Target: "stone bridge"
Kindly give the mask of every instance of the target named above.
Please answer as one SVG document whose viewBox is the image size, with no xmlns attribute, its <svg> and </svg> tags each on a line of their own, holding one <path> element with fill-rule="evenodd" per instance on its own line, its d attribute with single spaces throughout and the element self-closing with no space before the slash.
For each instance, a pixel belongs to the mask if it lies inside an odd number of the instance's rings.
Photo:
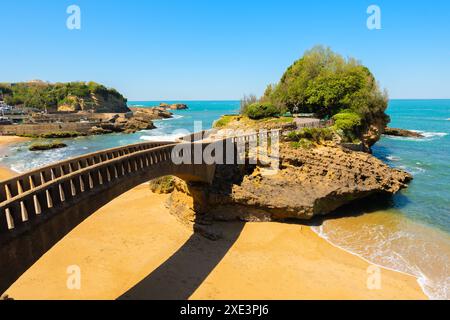
<svg viewBox="0 0 450 320">
<path fill-rule="evenodd" d="M 216 164 L 201 162 L 197 164 L 173 164 L 174 147 L 182 144 L 193 153 L 194 147 L 202 150 L 219 141 L 203 140 L 203 132 L 183 138 L 177 142 L 146 142 L 97 152 L 53 164 L 21 175 L 0 183 L 0 294 L 5 291 L 31 266 L 60 240 L 85 219 L 115 198 L 140 184 L 162 176 L 173 175 L 185 180 L 211 183 L 214 176 Z M 251 141 L 256 141 L 264 134 L 266 138 L 271 139 L 271 133 L 257 133 L 257 134 L 228 138 L 233 146 L 243 145 L 247 148 Z M 198 142 L 196 137 L 202 137 Z"/>
</svg>

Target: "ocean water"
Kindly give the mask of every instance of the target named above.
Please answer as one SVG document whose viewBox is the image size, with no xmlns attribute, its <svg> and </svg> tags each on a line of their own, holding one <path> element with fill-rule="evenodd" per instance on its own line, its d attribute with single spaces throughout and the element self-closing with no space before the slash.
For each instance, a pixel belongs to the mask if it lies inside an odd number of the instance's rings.
<svg viewBox="0 0 450 320">
<path fill-rule="evenodd" d="M 387 113 L 392 117 L 391 126 L 423 132 L 426 138 L 422 139 L 384 137 L 374 148 L 374 155 L 393 166 L 408 171 L 414 175 L 414 180 L 408 189 L 401 192 L 381 207 L 377 205 L 366 209 L 356 215 L 352 212 L 343 212 L 343 217 L 335 217 L 325 221 L 322 226 L 314 228 L 317 233 L 335 245 L 361 257 L 372 263 L 416 276 L 425 293 L 432 299 L 450 299 L 450 100 L 391 100 Z M 21 172 L 71 157 L 112 147 L 148 140 L 171 140 L 186 133 L 210 128 L 215 120 L 224 114 L 236 113 L 239 109 L 239 101 L 172 101 L 189 104 L 189 110 L 175 111 L 175 118 L 155 122 L 157 129 L 137 133 L 130 135 L 118 134 L 80 138 L 64 141 L 69 147 L 62 149 L 31 153 L 28 149 L 30 142 L 16 144 L 3 151 L 4 156 L 0 158 L 0 164 Z M 151 106 L 158 105 L 159 101 L 136 101 L 129 104 L 137 106 Z M 200 122 L 194 127 L 194 121 Z"/>
<path fill-rule="evenodd" d="M 450 100 L 392 100 L 387 112 L 391 117 L 391 126 L 420 132 L 426 137 L 422 139 L 395 137 L 384 137 L 373 147 L 374 155 L 394 167 L 408 171 L 414 176 L 414 180 L 407 189 L 394 196 L 392 200 L 386 204 L 366 209 L 363 215 L 332 219 L 325 222 L 322 226 L 315 229 L 319 234 L 337 246 L 356 254 L 376 264 L 419 277 L 419 283 L 428 297 L 435 299 L 450 299 Z"/>
<path fill-rule="evenodd" d="M 132 134 L 115 134 L 85 137 L 81 137 L 74 139 L 67 139 L 61 140 L 69 146 L 66 148 L 40 152 L 32 152 L 28 151 L 28 147 L 33 142 L 26 142 L 17 144 L 9 148 L 6 152 L 7 157 L 0 157 L 0 165 L 6 166 L 17 172 L 22 172 L 72 157 L 101 150 L 134 143 L 155 140 L 160 140 L 171 141 L 179 137 L 195 132 L 211 128 L 214 121 L 224 114 L 237 113 L 240 107 L 239 101 L 163 101 L 170 103 L 185 103 L 189 105 L 189 110 L 179 110 L 173 111 L 174 118 L 154 121 L 157 129 L 142 131 Z M 159 105 L 160 101 L 135 101 L 129 102 L 129 106 L 136 106 L 147 107 Z"/>
</svg>

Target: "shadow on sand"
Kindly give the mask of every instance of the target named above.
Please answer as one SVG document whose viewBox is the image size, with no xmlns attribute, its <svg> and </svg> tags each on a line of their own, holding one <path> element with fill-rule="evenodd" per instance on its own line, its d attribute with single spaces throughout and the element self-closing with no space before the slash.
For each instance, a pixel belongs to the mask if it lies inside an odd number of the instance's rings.
<svg viewBox="0 0 450 320">
<path fill-rule="evenodd" d="M 212 241 L 197 233 L 192 235 L 177 252 L 144 279 L 117 299 L 122 300 L 187 300 L 195 292 L 224 257 L 239 237 L 245 225 L 245 222 L 226 222 L 214 224 L 215 233 L 220 235 L 220 240 Z M 318 217 L 310 221 L 285 221 L 289 223 L 311 226 L 320 226 L 327 220 L 338 219 L 342 217 L 357 216 L 391 208 L 394 200 L 390 197 L 374 196 L 340 208 L 330 215 Z M 408 204 L 407 198 L 399 194 L 396 199 L 397 207 Z M 203 228 L 203 226 L 196 224 L 195 227 Z"/>
<path fill-rule="evenodd" d="M 326 220 L 334 220 L 349 217 L 356 217 L 381 211 L 392 210 L 397 210 L 402 208 L 409 204 L 410 202 L 409 198 L 400 192 L 392 196 L 380 194 L 373 195 L 363 199 L 352 202 L 337 209 L 333 212 L 324 216 L 317 216 L 309 221 L 302 222 L 296 221 L 291 221 L 291 223 L 313 226 L 321 226 Z"/>
<path fill-rule="evenodd" d="M 182 247 L 160 266 L 149 275 L 117 299 L 122 300 L 136 299 L 143 300 L 187 300 L 197 289 L 220 262 L 239 237 L 244 227 L 245 223 L 241 222 L 234 222 L 232 223 L 221 223 L 216 225 L 220 230 L 221 236 L 219 240 L 213 241 L 208 239 L 201 235 L 195 233 L 184 243 Z"/>
</svg>

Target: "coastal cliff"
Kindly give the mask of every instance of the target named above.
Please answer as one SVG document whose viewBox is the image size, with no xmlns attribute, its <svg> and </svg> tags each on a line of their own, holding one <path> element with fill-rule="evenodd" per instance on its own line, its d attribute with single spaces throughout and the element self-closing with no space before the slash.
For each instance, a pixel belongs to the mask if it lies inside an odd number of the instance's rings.
<svg viewBox="0 0 450 320">
<path fill-rule="evenodd" d="M 0 134 L 7 135 L 17 135 L 31 137 L 40 137 L 55 136 L 60 137 L 71 136 L 108 134 L 114 132 L 133 133 L 138 131 L 155 129 L 154 120 L 171 118 L 172 114 L 169 110 L 188 109 L 185 104 L 175 104 L 166 108 L 162 107 L 146 108 L 129 108 L 125 97 L 116 90 L 94 82 L 50 83 L 36 80 L 22 83 L 0 83 L 0 99 L 11 110 L 7 116 L 7 120 L 0 127 Z M 19 124 L 13 126 L 13 122 Z"/>
<path fill-rule="evenodd" d="M 121 96 L 106 92 L 102 94 L 94 93 L 89 93 L 89 95 L 82 97 L 72 96 L 68 96 L 57 108 L 57 112 L 77 112 L 82 111 L 82 112 L 105 113 L 123 113 L 130 112 L 130 110 L 127 106 L 126 99 Z"/>
<path fill-rule="evenodd" d="M 389 196 L 406 187 L 412 179 L 411 175 L 403 171 L 391 168 L 370 154 L 351 151 L 332 144 L 318 146 L 310 149 L 294 148 L 287 142 L 282 142 L 280 148 L 280 166 L 277 174 L 266 174 L 264 165 L 217 165 L 213 184 L 187 184 L 183 181 L 173 177 L 168 177 L 152 182 L 152 191 L 159 193 L 172 193 L 167 204 L 171 213 L 186 223 L 195 223 L 197 227 L 215 221 L 229 221 L 233 220 L 248 221 L 283 221 L 289 219 L 308 220 L 314 217 L 333 213 L 336 209 L 360 199 L 375 195 Z"/>
<path fill-rule="evenodd" d="M 125 113 L 130 111 L 127 105 L 127 99 L 115 89 L 106 87 L 100 84 L 93 82 L 50 83 L 38 80 L 33 81 L 17 83 L 0 83 L 0 90 L 4 100 L 8 105 L 22 107 L 35 110 L 40 110 L 50 112 L 75 112 L 84 111 L 96 113 Z"/>
<path fill-rule="evenodd" d="M 308 116 L 325 121 L 334 121 L 334 130 L 341 138 L 344 143 L 361 144 L 364 150 L 370 152 L 370 147 L 379 140 L 391 118 L 385 113 L 388 103 L 388 93 L 380 88 L 374 76 L 369 69 L 354 58 L 346 58 L 326 47 L 318 46 L 308 51 L 298 60 L 288 67 L 278 83 L 269 85 L 262 96 L 258 98 L 252 95 L 244 97 L 241 103 L 241 113 L 255 120 L 274 117 L 286 114 Z"/>
<path fill-rule="evenodd" d="M 194 223 L 197 228 L 214 220 L 272 221 L 281 221 L 289 219 L 309 220 L 315 217 L 331 214 L 344 205 L 376 195 L 390 196 L 405 188 L 412 179 L 411 175 L 403 171 L 391 168 L 370 154 L 371 148 L 380 138 L 391 119 L 385 112 L 388 100 L 387 93 L 379 88 L 377 81 L 369 69 L 353 58 L 347 59 L 327 48 L 315 47 L 290 66 L 276 85 L 269 85 L 261 99 L 255 96 L 245 97 L 241 102 L 241 114 L 224 116 L 213 124 L 217 130 L 237 130 L 281 129 L 279 166 L 275 174 L 271 173 L 262 165 L 217 165 L 214 179 L 211 185 L 197 184 L 188 184 L 173 178 L 153 183 L 153 191 L 172 193 L 168 205 L 171 212 L 185 222 Z M 164 187 L 158 187 L 158 183 L 162 183 Z"/>
</svg>

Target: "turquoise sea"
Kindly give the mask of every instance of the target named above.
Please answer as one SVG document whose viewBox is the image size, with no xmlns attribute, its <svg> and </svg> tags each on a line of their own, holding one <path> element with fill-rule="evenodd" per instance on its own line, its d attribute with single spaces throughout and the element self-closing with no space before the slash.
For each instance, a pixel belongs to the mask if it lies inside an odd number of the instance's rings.
<svg viewBox="0 0 450 320">
<path fill-rule="evenodd" d="M 392 166 L 401 168 L 413 174 L 415 178 L 409 189 L 401 194 L 395 203 L 409 218 L 425 223 L 450 233 L 450 100 L 395 100 L 390 103 L 388 112 L 391 117 L 391 127 L 408 129 L 421 132 L 426 138 L 422 139 L 394 138 L 385 138 L 374 147 L 374 154 Z"/>
<path fill-rule="evenodd" d="M 114 147 L 151 140 L 171 140 L 191 132 L 195 132 L 211 128 L 214 121 L 218 119 L 221 115 L 238 112 L 240 107 L 239 101 L 163 101 L 169 103 L 185 103 L 189 105 L 189 110 L 172 111 L 175 115 L 173 119 L 159 120 L 155 122 L 157 129 L 144 131 L 129 135 L 123 134 L 115 134 L 99 136 L 81 137 L 74 139 L 61 140 L 69 146 L 63 149 L 59 149 L 45 152 L 30 152 L 27 150 L 30 142 L 18 144 L 10 148 L 8 153 L 8 157 L 0 159 L 0 164 L 5 165 L 18 172 L 22 172 L 57 161 L 67 159 L 67 158 Z M 159 105 L 162 101 L 134 101 L 129 103 L 130 106 L 139 106 L 147 107 Z"/>
<path fill-rule="evenodd" d="M 364 215 L 330 220 L 315 230 L 322 236 L 337 246 L 356 254 L 373 263 L 418 277 L 419 283 L 429 298 L 436 299 L 450 299 L 450 100 L 391 100 L 387 112 L 391 118 L 391 127 L 406 129 L 420 132 L 426 137 L 421 139 L 397 137 L 383 137 L 373 148 L 374 155 L 391 166 L 408 171 L 414 176 L 414 180 L 407 189 L 394 196 L 391 202 L 381 205 L 375 205 L 367 209 Z"/>
<path fill-rule="evenodd" d="M 375 264 L 407 273 L 416 276 L 425 293 L 432 299 L 450 299 L 450 100 L 391 100 L 388 111 L 392 119 L 391 126 L 401 128 L 420 131 L 427 137 L 423 139 L 399 138 L 383 137 L 374 148 L 374 155 L 391 165 L 413 173 L 415 179 L 408 189 L 395 196 L 387 207 L 367 210 L 367 214 L 336 219 L 327 220 L 322 226 L 315 229 L 319 234 L 337 246 L 349 251 Z M 210 128 L 214 120 L 225 114 L 236 113 L 239 109 L 239 101 L 172 101 L 189 104 L 189 110 L 175 111 L 176 117 L 172 119 L 156 121 L 157 130 L 143 131 L 132 135 L 116 134 L 103 136 L 85 137 L 65 141 L 69 146 L 64 149 L 33 153 L 27 150 L 29 142 L 14 145 L 2 152 L 7 155 L 0 158 L 1 164 L 20 172 L 70 157 L 99 150 L 146 140 L 171 139 L 184 133 Z M 134 101 L 129 105 L 151 106 L 158 105 L 159 101 Z M 194 127 L 194 121 L 201 121 L 202 127 Z"/>
</svg>

